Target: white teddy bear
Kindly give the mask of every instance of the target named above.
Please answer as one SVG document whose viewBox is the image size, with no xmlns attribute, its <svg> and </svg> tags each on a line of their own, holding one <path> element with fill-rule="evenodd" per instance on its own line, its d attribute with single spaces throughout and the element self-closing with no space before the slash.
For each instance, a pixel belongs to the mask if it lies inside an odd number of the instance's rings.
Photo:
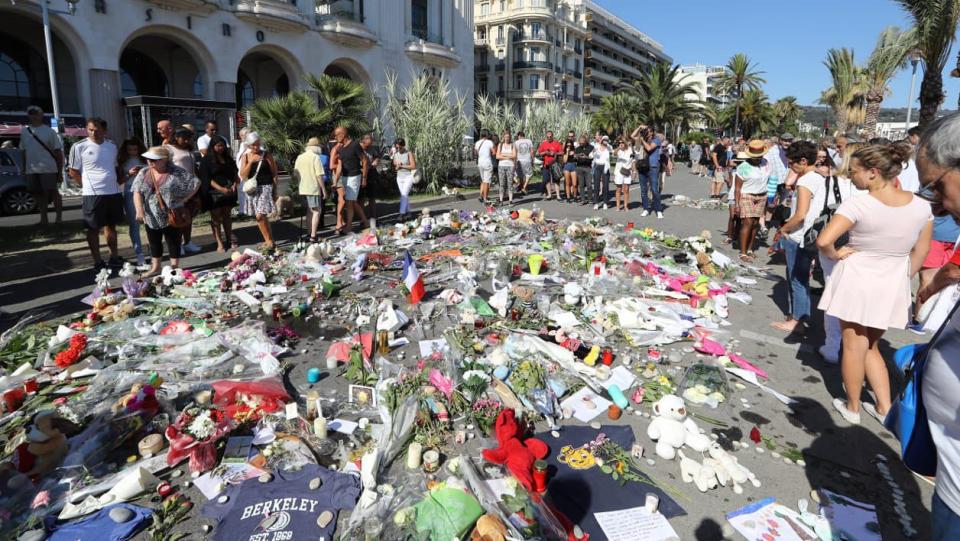
<svg viewBox="0 0 960 541">
<path fill-rule="evenodd" d="M 704 452 L 711 446 L 710 438 L 701 433 L 695 422 L 688 418 L 683 399 L 675 395 L 665 395 L 652 406 L 656 415 L 646 430 L 648 437 L 657 442 L 655 449 L 657 455 L 666 460 L 671 460 L 675 458 L 677 449 L 686 444 L 693 450 L 697 452 Z"/>
<path fill-rule="evenodd" d="M 744 466 L 740 464 L 734 456 L 724 450 L 719 444 L 714 442 L 709 446 L 708 453 L 710 458 L 704 460 L 704 465 L 710 463 L 711 467 L 715 470 L 718 481 L 721 486 L 727 486 L 728 482 L 733 483 L 733 489 L 736 494 L 741 494 L 743 491 L 741 485 L 749 481 L 755 488 L 759 488 L 761 484 L 754 473 Z"/>
</svg>

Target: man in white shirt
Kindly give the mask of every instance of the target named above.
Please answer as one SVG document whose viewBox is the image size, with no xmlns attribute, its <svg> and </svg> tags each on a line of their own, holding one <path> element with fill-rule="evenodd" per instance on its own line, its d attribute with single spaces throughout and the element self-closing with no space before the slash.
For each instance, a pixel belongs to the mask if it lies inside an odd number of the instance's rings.
<svg viewBox="0 0 960 541">
<path fill-rule="evenodd" d="M 488 130 L 481 131 L 481 139 L 475 143 L 475 152 L 477 156 L 477 163 L 481 178 L 480 195 L 480 200 L 483 204 L 487 204 L 488 192 L 493 173 L 493 167 L 492 154 L 494 145 Z"/>
<path fill-rule="evenodd" d="M 520 192 L 526 196 L 528 184 L 533 173 L 534 146 L 532 140 L 526 137 L 524 131 L 518 131 L 515 143 L 517 155 L 517 172 L 521 182 Z"/>
<path fill-rule="evenodd" d="M 119 174 L 117 162 L 118 149 L 115 144 L 105 138 L 106 121 L 99 118 L 89 118 L 86 124 L 88 138 L 73 145 L 70 152 L 69 173 L 72 179 L 82 186 L 82 205 L 88 245 L 97 270 L 108 266 L 118 268 L 123 265 L 123 261 L 118 255 L 116 225 L 124 222 L 124 200 L 118 182 Z M 103 228 L 110 253 L 110 260 L 105 265 L 100 254 L 99 229 Z"/>
<path fill-rule="evenodd" d="M 205 132 L 197 140 L 197 148 L 201 156 L 205 156 L 210 145 L 212 139 L 218 136 L 218 126 L 216 121 L 210 119 L 205 126 Z"/>
<path fill-rule="evenodd" d="M 19 147 L 24 151 L 26 180 L 37 201 L 37 206 L 41 216 L 40 226 L 48 225 L 47 207 L 51 199 L 54 204 L 57 224 L 62 223 L 62 199 L 57 187 L 64 164 L 63 147 L 62 142 L 58 134 L 44 123 L 43 111 L 39 106 L 31 105 L 26 109 L 30 125 L 21 130 Z"/>
</svg>

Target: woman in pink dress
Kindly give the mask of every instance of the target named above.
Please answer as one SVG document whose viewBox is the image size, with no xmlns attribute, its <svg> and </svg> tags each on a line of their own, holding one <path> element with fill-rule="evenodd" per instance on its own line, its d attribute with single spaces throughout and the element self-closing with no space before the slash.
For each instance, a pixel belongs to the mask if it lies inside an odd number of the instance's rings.
<svg viewBox="0 0 960 541">
<path fill-rule="evenodd" d="M 849 423 L 860 423 L 861 392 L 865 376 L 875 394 L 876 405 L 862 404 L 867 413 L 882 421 L 891 405 L 888 373 L 877 343 L 888 327 L 904 328 L 908 322 L 911 303 L 910 278 L 918 272 L 928 252 L 932 230 L 932 216 L 929 203 L 896 186 L 895 182 L 908 158 L 903 149 L 892 145 L 867 145 L 851 156 L 850 177 L 854 186 L 869 193 L 843 201 L 833 218 L 817 238 L 817 246 L 822 255 L 838 262 L 826 284 L 819 306 L 825 313 L 840 319 L 842 332 L 842 349 L 841 368 L 847 399 L 834 399 L 833 405 Z M 849 243 L 837 249 L 836 241 L 849 232 Z"/>
</svg>

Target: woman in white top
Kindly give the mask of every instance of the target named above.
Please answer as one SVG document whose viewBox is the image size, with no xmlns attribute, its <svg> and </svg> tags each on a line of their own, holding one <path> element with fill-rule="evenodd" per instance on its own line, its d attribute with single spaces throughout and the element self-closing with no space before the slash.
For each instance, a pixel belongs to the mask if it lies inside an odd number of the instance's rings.
<svg viewBox="0 0 960 541">
<path fill-rule="evenodd" d="M 618 148 L 615 154 L 616 164 L 614 172 L 615 196 L 616 210 L 628 211 L 629 199 L 629 186 L 631 182 L 632 173 L 634 166 L 634 153 L 632 148 L 625 140 L 621 139 L 618 144 Z"/>
<path fill-rule="evenodd" d="M 512 134 L 508 131 L 504 131 L 501 140 L 496 150 L 496 158 L 498 162 L 499 198 L 499 202 L 502 204 L 506 195 L 511 203 L 513 202 L 513 190 L 512 192 L 515 163 L 517 155 L 516 148 L 512 141 Z"/>
<path fill-rule="evenodd" d="M 609 197 L 608 188 L 610 164 L 610 155 L 609 138 L 604 136 L 591 153 L 590 156 L 592 158 L 594 179 L 593 188 L 594 210 L 601 209 L 601 203 L 604 210 L 608 208 L 607 202 Z"/>
<path fill-rule="evenodd" d="M 766 151 L 765 144 L 759 140 L 752 140 L 748 145 L 745 153 L 738 155 L 738 159 L 742 157 L 744 161 L 735 168 L 734 203 L 740 222 L 739 236 L 740 246 L 740 259 L 744 262 L 752 262 L 754 257 L 753 244 L 759 229 L 759 221 L 765 209 L 767 188 L 767 180 L 771 171 L 770 165 L 764 158 Z"/>
<path fill-rule="evenodd" d="M 395 142 L 395 151 L 392 158 L 393 166 L 397 173 L 397 183 L 401 196 L 399 212 L 401 222 L 406 222 L 409 208 L 409 194 L 414 183 L 413 172 L 416 167 L 416 158 L 412 150 L 406 149 L 404 138 L 398 138 Z"/>
</svg>

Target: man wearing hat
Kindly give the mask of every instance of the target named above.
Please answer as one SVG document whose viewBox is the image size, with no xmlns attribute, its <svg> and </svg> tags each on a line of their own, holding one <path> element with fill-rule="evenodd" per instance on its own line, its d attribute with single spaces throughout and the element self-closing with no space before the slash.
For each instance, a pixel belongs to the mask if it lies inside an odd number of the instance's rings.
<svg viewBox="0 0 960 541">
<path fill-rule="evenodd" d="M 32 105 L 27 108 L 29 124 L 20 134 L 20 148 L 24 150 L 25 158 L 25 170 L 27 183 L 37 200 L 37 207 L 40 213 L 40 226 L 48 225 L 47 209 L 48 202 L 52 200 L 56 214 L 56 223 L 62 223 L 62 199 L 57 187 L 64 163 L 63 147 L 61 139 L 55 131 L 45 124 L 43 110 L 38 106 Z"/>
<path fill-rule="evenodd" d="M 310 243 L 316 242 L 318 229 L 321 224 L 323 211 L 323 203 L 327 196 L 326 188 L 324 184 L 325 172 L 321 159 L 322 150 L 319 138 L 311 137 L 305 146 L 304 151 L 297 158 L 294 166 L 293 175 L 299 184 L 299 194 L 303 196 L 309 209 L 310 237 Z"/>
</svg>

